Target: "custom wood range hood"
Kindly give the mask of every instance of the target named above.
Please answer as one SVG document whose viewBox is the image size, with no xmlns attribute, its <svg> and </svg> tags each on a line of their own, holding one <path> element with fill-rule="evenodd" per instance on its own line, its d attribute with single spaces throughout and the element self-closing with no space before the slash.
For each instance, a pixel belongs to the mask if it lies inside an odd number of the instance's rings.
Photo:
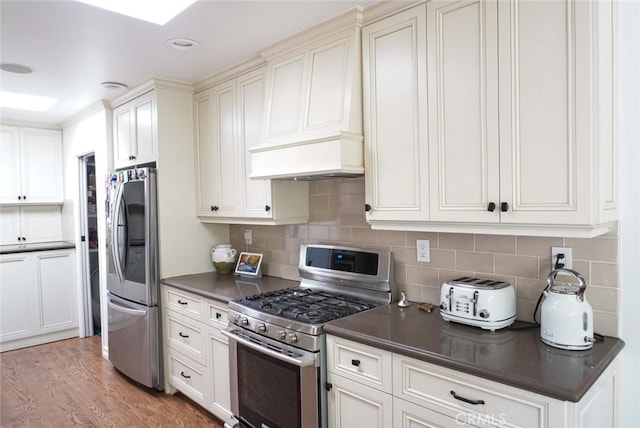
<svg viewBox="0 0 640 428">
<path fill-rule="evenodd" d="M 266 97 L 263 138 L 260 144 L 249 149 L 252 167 L 250 179 L 283 179 L 308 180 L 332 177 L 354 177 L 364 174 L 362 106 L 361 39 L 362 9 L 356 8 L 333 19 L 283 41 L 260 53 L 267 62 Z"/>
</svg>

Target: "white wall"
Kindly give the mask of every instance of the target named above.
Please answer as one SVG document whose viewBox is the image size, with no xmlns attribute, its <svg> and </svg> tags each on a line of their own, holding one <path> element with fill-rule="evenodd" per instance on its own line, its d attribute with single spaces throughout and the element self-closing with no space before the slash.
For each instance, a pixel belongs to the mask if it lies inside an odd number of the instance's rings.
<svg viewBox="0 0 640 428">
<path fill-rule="evenodd" d="M 92 333 L 84 331 L 84 317 L 82 301 L 82 289 L 85 280 L 82 274 L 82 257 L 80 235 L 81 235 L 80 188 L 82 181 L 80 177 L 79 157 L 95 152 L 96 172 L 96 192 L 99 238 L 100 290 L 101 301 L 105 302 L 106 290 L 106 249 L 104 235 L 106 229 L 104 204 L 99 202 L 106 199 L 106 190 L 101 184 L 108 171 L 112 169 L 112 159 L 108 149 L 111 133 L 111 109 L 104 102 L 99 102 L 66 121 L 62 124 L 63 132 L 63 147 L 65 200 L 62 213 L 63 231 L 63 239 L 71 241 L 76 243 L 76 251 L 78 271 L 77 281 L 78 287 L 80 331 L 81 338 Z M 102 331 L 107 331 L 105 322 L 107 316 L 104 304 L 101 309 Z M 106 347 L 106 335 L 102 335 L 103 354 Z"/>
<path fill-rule="evenodd" d="M 626 344 L 623 354 L 621 374 L 620 404 L 620 427 L 637 427 L 640 420 L 639 390 L 640 380 L 640 334 L 638 330 L 640 323 L 640 277 L 640 200 L 638 186 L 640 182 L 640 58 L 640 2 L 629 0 L 621 0 L 618 4 L 618 55 L 617 59 L 618 87 L 618 138 L 620 154 L 620 214 L 619 281 L 621 285 L 621 310 L 620 327 L 621 337 Z"/>
</svg>

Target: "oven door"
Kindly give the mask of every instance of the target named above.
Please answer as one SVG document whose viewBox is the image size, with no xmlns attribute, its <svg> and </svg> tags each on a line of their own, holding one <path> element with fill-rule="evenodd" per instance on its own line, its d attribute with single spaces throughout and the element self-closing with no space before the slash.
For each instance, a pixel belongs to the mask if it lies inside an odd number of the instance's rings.
<svg viewBox="0 0 640 428">
<path fill-rule="evenodd" d="M 318 427 L 320 415 L 319 389 L 320 385 L 320 354 L 299 349 L 234 326 L 222 331 L 229 339 L 230 374 L 231 380 L 231 410 L 242 426 L 261 428 Z"/>
</svg>

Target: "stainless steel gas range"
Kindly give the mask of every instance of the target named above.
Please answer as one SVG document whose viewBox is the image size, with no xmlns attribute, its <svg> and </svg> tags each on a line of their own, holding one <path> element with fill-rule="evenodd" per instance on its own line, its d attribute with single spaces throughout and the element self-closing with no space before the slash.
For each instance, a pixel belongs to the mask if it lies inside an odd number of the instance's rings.
<svg viewBox="0 0 640 428">
<path fill-rule="evenodd" d="M 224 427 L 284 428 L 293 427 L 327 427 L 326 350 L 323 323 L 389 303 L 394 300 L 396 292 L 392 279 L 392 254 L 388 251 L 350 248 L 324 245 L 301 245 L 299 271 L 301 281 L 298 287 L 253 295 L 229 303 L 229 327 L 223 332 L 229 339 L 231 383 L 231 406 L 234 416 Z"/>
</svg>

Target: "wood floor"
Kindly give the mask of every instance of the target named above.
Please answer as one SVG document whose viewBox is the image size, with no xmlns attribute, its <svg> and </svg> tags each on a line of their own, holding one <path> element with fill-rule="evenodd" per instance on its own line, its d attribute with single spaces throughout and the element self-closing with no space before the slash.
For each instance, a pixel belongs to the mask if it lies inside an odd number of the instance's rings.
<svg viewBox="0 0 640 428">
<path fill-rule="evenodd" d="M 116 371 L 109 361 L 102 358 L 99 335 L 88 338 L 66 340 L 0 354 L 0 427 L 8 427 L 151 427 L 209 427 L 220 428 L 224 425 L 212 415 L 179 394 L 172 396 L 147 389 L 136 384 Z"/>
</svg>

